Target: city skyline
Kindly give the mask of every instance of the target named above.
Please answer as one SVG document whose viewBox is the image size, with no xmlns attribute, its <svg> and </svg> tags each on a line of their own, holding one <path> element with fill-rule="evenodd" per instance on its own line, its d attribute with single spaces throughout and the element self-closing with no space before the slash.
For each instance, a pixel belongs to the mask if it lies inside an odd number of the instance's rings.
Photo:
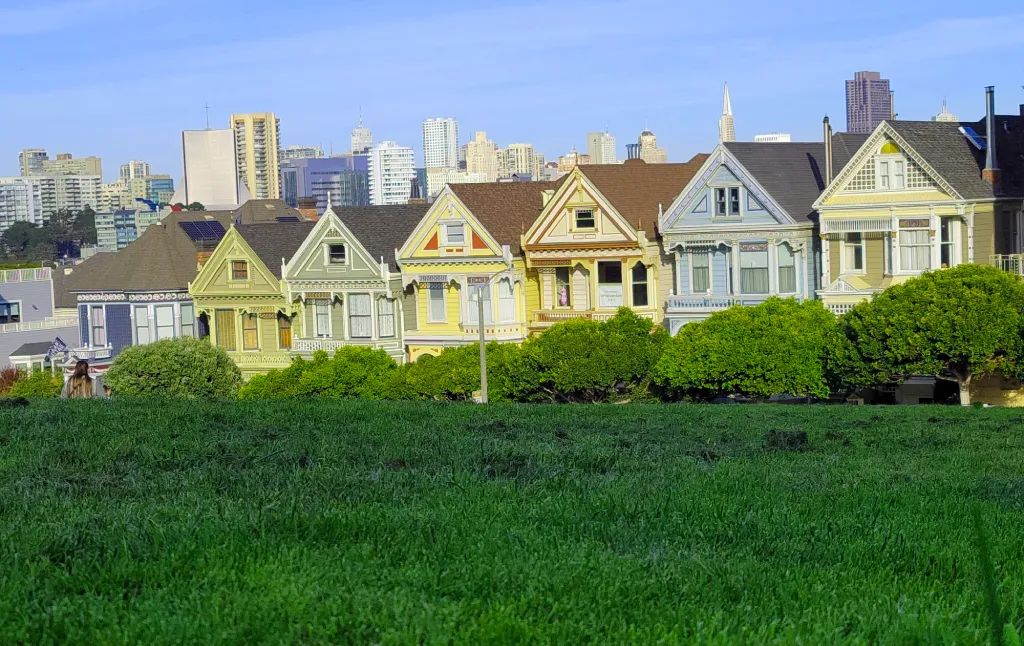
<svg viewBox="0 0 1024 646">
<path fill-rule="evenodd" d="M 997 112 L 1016 113 L 1024 95 L 1013 61 L 1024 51 L 1024 33 L 1014 27 L 1024 16 L 1011 2 L 995 2 L 983 18 L 958 18 L 963 7 L 944 1 L 931 4 L 925 18 L 911 2 L 870 2 L 856 15 L 840 17 L 838 10 L 788 11 L 744 1 L 729 6 L 733 22 L 723 47 L 688 47 L 684 57 L 675 46 L 684 9 L 664 0 L 599 3 L 504 2 L 483 9 L 459 0 L 426 11 L 404 12 L 369 6 L 349 7 L 318 0 L 304 4 L 302 14 L 291 18 L 263 0 L 248 3 L 241 17 L 226 3 L 213 7 L 190 0 L 172 6 L 162 0 L 124 8 L 110 0 L 16 1 L 0 11 L 0 50 L 17 63 L 2 94 L 2 117 L 18 126 L 0 132 L 0 175 L 18 175 L 17 152 L 30 147 L 106 159 L 104 182 L 115 181 L 119 164 L 135 159 L 149 160 L 154 170 L 180 179 L 180 132 L 205 128 L 207 104 L 211 126 L 220 127 L 232 113 L 274 111 L 281 120 L 282 146 L 314 143 L 338 153 L 347 150 L 350 133 L 360 115 L 378 140 L 392 140 L 415 149 L 417 165 L 422 164 L 421 125 L 424 118 L 444 113 L 458 119 L 464 144 L 479 129 L 499 144 L 527 141 L 550 159 L 573 147 L 586 149 L 586 132 L 608 130 L 617 137 L 619 159 L 646 123 L 675 162 L 712 148 L 716 142 L 722 83 L 728 79 L 740 141 L 750 141 L 756 132 L 791 132 L 794 140 L 817 140 L 824 113 L 839 123 L 845 108 L 844 81 L 860 70 L 877 70 L 893 82 L 899 119 L 930 120 L 944 96 L 952 113 L 975 120 L 985 111 L 976 94 L 985 84 L 999 87 Z M 403 43 L 404 47 L 369 60 L 360 75 L 349 75 L 339 89 L 312 93 L 306 88 L 322 86 L 316 67 L 301 64 L 333 49 L 333 32 L 353 30 Z M 463 47 L 487 51 L 502 38 L 488 24 L 526 35 L 525 59 L 496 69 L 491 60 L 467 57 L 460 75 L 445 75 L 439 47 L 428 35 L 441 26 L 466 36 Z M 103 74 L 125 66 L 115 45 L 88 39 L 89 27 L 102 24 L 113 30 L 145 30 L 153 49 L 135 65 L 141 70 L 163 65 L 167 74 Z M 565 21 L 617 45 L 589 55 L 567 48 L 556 25 Z M 578 83 L 606 89 L 601 101 L 580 102 L 567 109 L 558 87 L 568 69 Z M 176 42 L 185 27 L 198 46 L 183 54 Z M 722 8 L 688 8 L 692 20 L 721 14 Z M 891 42 L 914 48 L 914 57 L 892 57 Z M 126 93 L 158 98 L 126 104 L 118 98 Z M 345 30 L 308 26 L 329 24 L 344 13 Z M 206 17 L 200 26 L 188 18 L 201 7 Z M 241 73 L 255 66 L 264 71 L 258 80 Z M 388 77 L 404 80 L 392 87 L 378 83 Z M 421 51 L 411 64 L 402 51 Z M 82 52 L 71 59 L 62 54 L 72 49 Z M 169 90 L 188 87 L 184 96 Z M 875 19 L 884 7 L 886 21 Z M 446 83 L 429 82 L 443 74 Z"/>
</svg>

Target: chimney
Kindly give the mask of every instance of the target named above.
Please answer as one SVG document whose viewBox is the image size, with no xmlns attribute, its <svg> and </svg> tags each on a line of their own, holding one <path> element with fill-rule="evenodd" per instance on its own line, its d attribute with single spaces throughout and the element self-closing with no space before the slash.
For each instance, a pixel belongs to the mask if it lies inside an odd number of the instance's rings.
<svg viewBox="0 0 1024 646">
<path fill-rule="evenodd" d="M 201 270 L 212 255 L 212 251 L 206 250 L 199 250 L 196 255 L 197 261 L 197 271 Z"/>
<path fill-rule="evenodd" d="M 827 114 L 823 120 L 824 154 L 825 173 L 824 182 L 826 187 L 831 184 L 833 177 L 832 131 Z"/>
<path fill-rule="evenodd" d="M 986 151 L 985 166 L 982 172 L 982 178 L 991 184 L 995 193 L 1000 192 L 1001 176 L 997 161 L 996 142 L 997 138 L 995 118 L 994 86 L 987 86 L 986 91 L 986 116 L 985 120 L 986 130 Z"/>
<path fill-rule="evenodd" d="M 303 217 L 310 221 L 317 221 L 318 219 L 317 198 L 312 197 L 297 198 L 297 209 Z"/>
</svg>

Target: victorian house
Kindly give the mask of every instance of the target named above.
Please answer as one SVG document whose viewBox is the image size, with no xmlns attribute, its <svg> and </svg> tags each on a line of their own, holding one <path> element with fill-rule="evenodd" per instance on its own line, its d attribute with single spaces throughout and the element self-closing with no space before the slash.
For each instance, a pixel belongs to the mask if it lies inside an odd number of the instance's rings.
<svg viewBox="0 0 1024 646">
<path fill-rule="evenodd" d="M 940 122 L 884 121 L 865 141 L 831 181 L 814 205 L 820 214 L 822 257 L 820 298 L 835 314 L 842 314 L 871 295 L 927 271 L 956 266 L 962 263 L 996 264 L 1021 274 L 1022 226 L 1022 197 L 1024 193 L 1024 116 L 995 115 L 993 91 L 988 89 L 986 118 L 978 122 Z"/>
<path fill-rule="evenodd" d="M 538 332 L 556 323 L 575 318 L 607 320 L 621 307 L 630 307 L 638 314 L 661 324 L 663 316 L 663 303 L 672 288 L 672 260 L 662 255 L 656 233 L 659 215 L 671 204 L 708 159 L 704 153 L 683 164 L 649 164 L 638 158 L 616 165 L 585 165 L 574 168 L 554 190 L 545 191 L 543 211 L 522 237 L 528 275 L 536 286 L 528 291 L 528 326 L 531 332 Z"/>
<path fill-rule="evenodd" d="M 319 349 L 332 353 L 343 346 L 361 346 L 384 350 L 400 364 L 405 360 L 404 318 L 414 317 L 415 299 L 410 295 L 406 300 L 396 259 L 396 251 L 427 211 L 427 204 L 343 208 L 336 212 L 329 207 L 283 269 L 285 299 L 296 307 L 300 321 L 293 329 L 291 348 L 293 354 L 308 356 Z"/>
<path fill-rule="evenodd" d="M 674 336 L 684 324 L 705 319 L 715 312 L 736 305 L 756 305 L 773 296 L 812 299 L 819 287 L 814 202 L 825 186 L 824 143 L 754 143 L 729 141 L 718 145 L 697 173 L 658 219 L 664 251 L 672 257 L 674 267 L 665 304 L 666 326 Z M 839 150 L 846 150 L 856 135 L 837 135 Z"/>
<path fill-rule="evenodd" d="M 439 354 L 444 348 L 474 343 L 479 340 L 481 299 L 483 307 L 483 325 L 487 340 L 517 343 L 528 337 L 528 312 L 538 307 L 536 284 L 527 280 L 526 265 L 521 246 L 521 235 L 540 215 L 545 197 L 558 188 L 560 182 L 507 182 L 482 184 L 455 184 L 446 186 L 398 252 L 403 283 L 416 306 L 407 311 L 405 339 L 410 359 Z"/>
</svg>

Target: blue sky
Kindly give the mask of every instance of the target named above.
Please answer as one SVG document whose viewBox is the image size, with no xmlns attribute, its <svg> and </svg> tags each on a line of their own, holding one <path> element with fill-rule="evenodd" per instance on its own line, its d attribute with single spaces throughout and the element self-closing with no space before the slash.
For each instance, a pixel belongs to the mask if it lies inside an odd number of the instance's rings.
<svg viewBox="0 0 1024 646">
<path fill-rule="evenodd" d="M 124 160 L 145 159 L 158 171 L 180 177 L 180 130 L 205 127 L 205 103 L 209 104 L 212 127 L 226 127 L 231 112 L 275 111 L 281 120 L 283 144 L 321 144 L 343 152 L 361 107 L 376 140 L 392 139 L 421 151 L 420 123 L 428 116 L 457 117 L 463 142 L 482 129 L 497 143 L 531 142 L 550 159 L 585 144 L 585 132 L 610 128 L 620 152 L 648 124 L 676 162 L 715 145 L 723 81 L 729 81 L 739 140 L 762 132 L 785 131 L 802 140 L 819 139 L 823 114 L 845 127 L 844 80 L 860 69 L 878 70 L 892 80 L 900 119 L 929 119 L 946 96 L 951 111 L 967 120 L 983 116 L 985 85 L 997 85 L 997 111 L 1016 114 L 1024 98 L 1024 5 L 1001 0 L 972 6 L 949 1 L 860 0 L 853 2 L 730 0 L 696 3 L 673 0 L 446 1 L 258 0 L 0 0 L 0 60 L 7 62 L 0 98 L 0 175 L 18 174 L 17 151 L 29 147 L 103 157 L 105 177 L 111 182 Z"/>
</svg>

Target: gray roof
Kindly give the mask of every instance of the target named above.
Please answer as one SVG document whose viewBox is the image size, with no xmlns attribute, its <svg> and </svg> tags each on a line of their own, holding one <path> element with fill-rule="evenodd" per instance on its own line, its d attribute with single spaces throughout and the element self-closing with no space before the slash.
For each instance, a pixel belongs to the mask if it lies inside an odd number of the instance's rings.
<svg viewBox="0 0 1024 646">
<path fill-rule="evenodd" d="M 45 355 L 49 350 L 52 344 L 52 341 L 44 341 L 38 342 L 25 343 L 9 354 L 12 357 L 32 356 L 41 355 Z"/>
<path fill-rule="evenodd" d="M 343 207 L 334 210 L 345 225 L 356 237 L 371 256 L 378 261 L 382 256 L 392 271 L 397 273 L 396 250 L 402 247 L 413 231 L 426 214 L 430 207 L 428 203 L 415 203 L 403 205 L 352 207 Z"/>
<path fill-rule="evenodd" d="M 795 142 L 762 143 L 742 142 L 726 142 L 726 148 L 783 209 L 798 222 L 810 219 L 815 213 L 812 205 L 824 188 L 824 145 L 820 142 L 811 143 Z"/>
<path fill-rule="evenodd" d="M 903 121 L 895 120 L 887 122 L 907 143 L 918 154 L 965 199 L 984 199 L 994 197 L 993 187 L 980 176 L 985 163 L 985 152 L 977 149 L 959 130 L 960 126 L 973 128 L 979 135 L 987 138 L 986 122 L 939 122 Z M 1017 196 L 1024 194 L 1024 161 L 1021 156 L 1024 151 L 1024 117 L 996 115 L 997 132 L 996 147 L 998 165 L 1001 170 L 1003 194 Z"/>
<path fill-rule="evenodd" d="M 266 222 L 276 222 L 278 217 L 293 217 L 303 220 L 307 219 L 297 210 L 279 199 L 250 199 L 234 211 L 235 223 L 245 225 Z"/>
<path fill-rule="evenodd" d="M 180 222 L 217 220 L 226 228 L 230 225 L 233 215 L 231 211 L 172 212 L 160 222 L 149 226 L 143 235 L 116 253 L 100 253 L 75 267 L 70 275 L 57 280 L 61 288 L 55 287 L 55 299 L 60 293 L 136 291 L 141 292 L 185 290 L 198 272 L 197 252 L 203 249 L 179 226 Z M 64 304 L 62 295 L 58 300 L 61 306 L 75 306 Z"/>
<path fill-rule="evenodd" d="M 276 278 L 281 278 L 282 261 L 287 262 L 295 253 L 312 230 L 316 223 L 310 221 L 296 222 L 279 222 L 272 220 L 254 224 L 242 224 L 235 227 L 241 236 Z"/>
<path fill-rule="evenodd" d="M 833 178 L 838 175 L 867 140 L 871 134 L 863 133 L 851 133 L 835 132 L 832 137 L 833 149 Z"/>
</svg>

